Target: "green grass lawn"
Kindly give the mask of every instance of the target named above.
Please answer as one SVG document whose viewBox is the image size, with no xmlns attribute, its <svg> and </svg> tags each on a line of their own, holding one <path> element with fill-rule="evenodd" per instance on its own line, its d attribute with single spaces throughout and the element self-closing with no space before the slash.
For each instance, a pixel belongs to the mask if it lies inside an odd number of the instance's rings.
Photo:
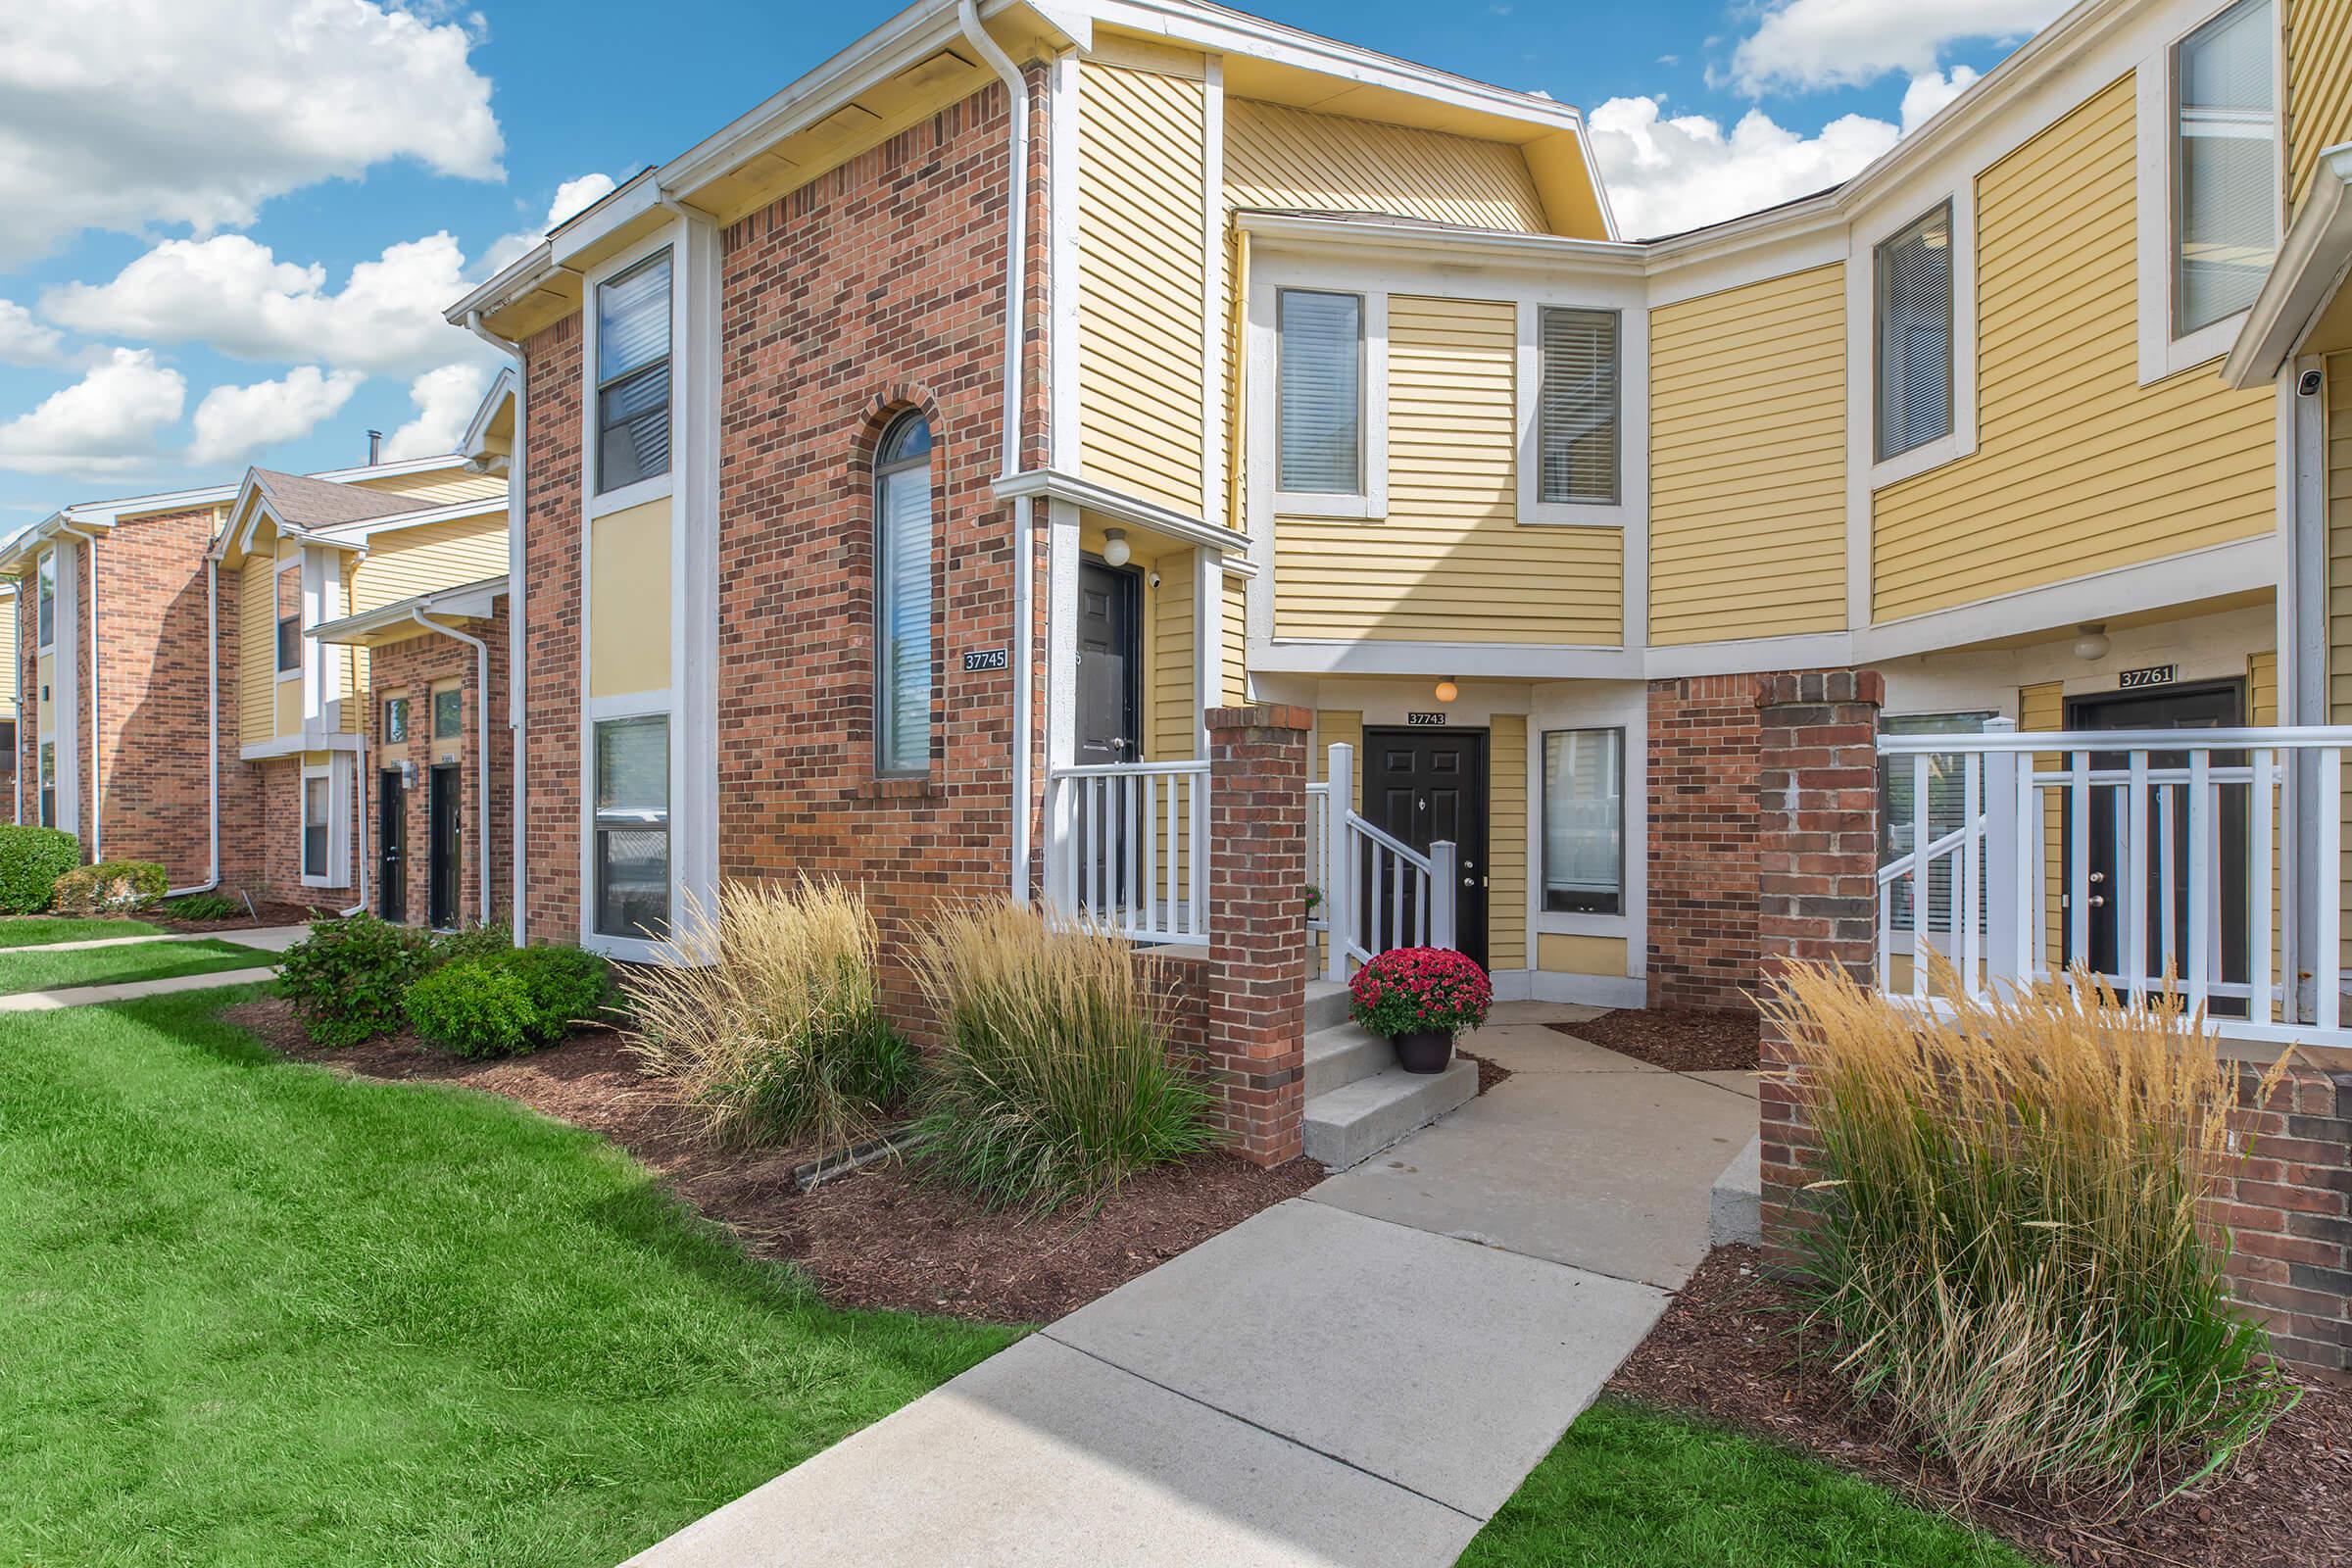
<svg viewBox="0 0 2352 1568">
<path fill-rule="evenodd" d="M 185 942 L 142 943 L 124 947 L 46 952 L 0 953 L 0 995 L 131 981 L 166 978 L 246 968 L 266 967 L 275 963 L 275 954 L 209 938 Z"/>
<path fill-rule="evenodd" d="M 117 918 L 78 918 L 52 916 L 0 917 L 0 949 L 78 941 L 164 935 L 163 928 L 144 921 Z"/>
<path fill-rule="evenodd" d="M 1923 1513 L 1886 1490 L 1792 1452 L 1720 1428 L 1606 1398 L 1585 1413 L 1459 1558 L 1461 1568 L 2029 1568 L 2032 1559 L 1963 1524 Z"/>
<path fill-rule="evenodd" d="M 669 1200 L 645 1169 L 601 1140 L 490 1097 L 455 1089 L 366 1083 L 281 1060 L 213 1013 L 255 989 L 189 993 L 110 1006 L 0 1017 L 0 1535 L 12 1564 L 612 1564 L 1010 1343 L 1015 1331 L 824 1306 L 790 1269 L 758 1262 Z"/>
</svg>

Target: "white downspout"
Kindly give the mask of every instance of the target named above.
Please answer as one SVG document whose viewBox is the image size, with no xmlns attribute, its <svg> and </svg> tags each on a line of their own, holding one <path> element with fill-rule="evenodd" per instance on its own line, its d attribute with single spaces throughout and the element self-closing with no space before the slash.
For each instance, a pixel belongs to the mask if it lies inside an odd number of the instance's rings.
<svg viewBox="0 0 2352 1568">
<path fill-rule="evenodd" d="M 368 865 L 371 858 L 370 819 L 367 787 L 370 769 L 368 765 L 368 740 L 363 731 L 359 750 L 355 755 L 355 794 L 357 798 L 357 824 L 354 880 L 358 901 L 354 906 L 338 911 L 345 918 L 367 911 L 368 904 Z"/>
<path fill-rule="evenodd" d="M 1003 475 L 1021 472 L 1026 296 L 1025 281 L 1028 151 L 1031 96 L 1025 74 L 986 30 L 974 0 L 957 0 L 960 30 L 1007 85 L 1010 98 L 1005 345 L 1003 402 Z M 1014 589 L 1013 628 L 1021 656 L 1015 682 L 1011 769 L 1011 837 L 1010 893 L 1016 905 L 1029 900 L 1030 781 L 1031 777 L 1031 689 L 1035 681 L 1031 567 L 1032 506 L 1027 498 L 1015 501 L 1013 552 Z"/>
<path fill-rule="evenodd" d="M 90 863 L 103 863 L 102 829 L 101 735 L 98 648 L 96 629 L 99 608 L 96 536 L 84 536 L 87 544 L 87 588 L 88 610 L 86 633 L 88 652 L 87 669 L 90 733 L 89 739 L 91 834 Z"/>
<path fill-rule="evenodd" d="M 511 874 L 513 887 L 511 939 L 515 947 L 526 946 L 525 902 L 526 869 L 525 676 L 524 543 L 527 368 L 518 343 L 500 338 L 483 326 L 480 311 L 468 311 L 466 325 L 470 332 L 511 358 L 515 368 L 514 414 L 508 467 L 510 701 L 507 720 L 511 733 Z M 488 863 L 487 843 L 490 823 L 485 797 L 483 833 L 485 876 Z M 489 905 L 485 902 L 483 919 L 489 919 Z M 482 701 L 487 708 L 486 682 Z"/>
<path fill-rule="evenodd" d="M 167 898 L 212 891 L 220 883 L 220 765 L 217 580 L 218 562 L 207 552 L 208 683 L 209 866 L 207 878 L 198 884 L 167 889 Z M 21 779 L 19 787 L 21 815 Z"/>
<path fill-rule="evenodd" d="M 421 627 L 466 643 L 475 650 L 478 675 L 477 721 L 479 750 L 478 768 L 480 842 L 481 924 L 489 923 L 494 888 L 489 851 L 490 811 L 489 808 L 491 767 L 489 742 L 491 722 L 488 708 L 490 682 L 487 641 L 428 618 L 421 608 L 412 608 L 411 618 Z"/>
<path fill-rule="evenodd" d="M 15 621 L 16 636 L 13 643 L 16 684 L 16 721 L 12 743 L 11 768 L 14 794 L 12 822 L 24 826 L 23 798 L 23 765 L 26 725 L 26 653 L 24 643 L 24 599 L 21 581 L 9 584 L 9 612 Z"/>
</svg>

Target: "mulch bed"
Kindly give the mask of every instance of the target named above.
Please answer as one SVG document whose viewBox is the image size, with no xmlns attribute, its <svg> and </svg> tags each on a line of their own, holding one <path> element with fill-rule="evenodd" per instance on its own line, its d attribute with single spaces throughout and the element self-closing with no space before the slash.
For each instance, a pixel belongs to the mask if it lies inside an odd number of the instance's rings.
<svg viewBox="0 0 2352 1568">
<path fill-rule="evenodd" d="M 1707 1010 L 1684 1007 L 1616 1010 L 1585 1023 L 1550 1023 L 1551 1029 L 1666 1069 L 1679 1072 L 1755 1070 L 1759 1067 L 1759 1018 L 1754 1012 Z"/>
<path fill-rule="evenodd" d="M 333 911 L 290 904 L 257 902 L 250 915 L 242 906 L 232 917 L 217 920 L 193 920 L 174 915 L 166 910 L 147 911 L 139 917 L 172 933 L 212 933 L 307 924 Z"/>
<path fill-rule="evenodd" d="M 2352 1390 L 2307 1384 L 2301 1400 L 2228 1476 L 2117 1522 L 2104 1523 L 2046 1494 L 2012 1488 L 1962 1500 L 1947 1466 L 1888 1435 L 1889 1423 L 1871 1413 L 1856 1414 L 1843 1383 L 1816 1365 L 1795 1362 L 1790 1291 L 1762 1274 L 1753 1248 L 1718 1248 L 1672 1303 L 1658 1326 L 1608 1385 L 1614 1393 L 1761 1433 L 1901 1492 L 1930 1508 L 1956 1512 L 2034 1556 L 2072 1568 L 2316 1568 L 2352 1563 Z"/>
<path fill-rule="evenodd" d="M 1483 1095 L 1491 1092 L 1497 1086 L 1514 1075 L 1512 1070 L 1491 1059 L 1457 1048 L 1455 1054 L 1459 1056 L 1475 1063 L 1478 1070 L 1478 1094 Z"/>
<path fill-rule="evenodd" d="M 286 1002 L 270 998 L 225 1009 L 223 1015 L 285 1054 L 374 1079 L 445 1081 L 498 1094 L 610 1138 L 659 1173 L 690 1205 L 733 1231 L 753 1254 L 797 1262 L 839 1304 L 933 1312 L 991 1322 L 1052 1321 L 1323 1178 L 1322 1166 L 1304 1158 L 1268 1171 L 1227 1154 L 1208 1154 L 1145 1173 L 1127 1183 L 1096 1211 L 1030 1220 L 985 1212 L 950 1190 L 916 1182 L 903 1165 L 878 1164 L 837 1177 L 804 1196 L 791 1177 L 810 1152 L 796 1150 L 713 1152 L 685 1137 L 680 1119 L 614 1033 L 589 1030 L 526 1057 L 466 1062 L 404 1033 L 340 1051 L 313 1046 Z"/>
</svg>

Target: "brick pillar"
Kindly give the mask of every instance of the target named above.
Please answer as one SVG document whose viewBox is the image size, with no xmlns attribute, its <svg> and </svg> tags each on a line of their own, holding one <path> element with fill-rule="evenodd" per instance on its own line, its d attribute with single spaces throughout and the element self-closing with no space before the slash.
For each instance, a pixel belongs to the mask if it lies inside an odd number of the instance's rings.
<svg viewBox="0 0 2352 1568">
<path fill-rule="evenodd" d="M 1303 1026 L 1305 929 L 1307 739 L 1313 714 L 1302 707 L 1258 705 L 1208 711 L 1210 773 L 1206 1059 L 1234 1150 L 1256 1164 L 1282 1165 L 1302 1153 Z"/>
<path fill-rule="evenodd" d="M 1876 670 L 1834 670 L 1763 676 L 1756 689 L 1759 745 L 1758 918 L 1760 977 L 1767 994 L 1778 971 L 1795 962 L 1828 962 L 1868 983 L 1875 960 L 1879 801 L 1875 740 L 1885 682 Z M 1805 1086 L 1792 1075 L 1788 1043 L 1769 1019 L 1763 1029 L 1760 1096 L 1761 1217 L 1767 1253 L 1786 1263 L 1811 1152 L 1819 1146 L 1805 1112 Z"/>
</svg>

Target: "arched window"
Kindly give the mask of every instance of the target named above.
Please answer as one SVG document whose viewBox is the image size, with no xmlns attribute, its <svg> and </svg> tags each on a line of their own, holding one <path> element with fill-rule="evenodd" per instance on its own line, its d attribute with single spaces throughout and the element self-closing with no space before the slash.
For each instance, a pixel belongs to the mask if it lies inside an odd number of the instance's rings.
<svg viewBox="0 0 2352 1568">
<path fill-rule="evenodd" d="M 923 415 L 908 412 L 886 429 L 876 455 L 877 600 L 877 771 L 889 774 L 920 774 L 928 769 L 930 754 L 933 648 L 931 565 L 932 540 L 931 429 Z"/>
</svg>

